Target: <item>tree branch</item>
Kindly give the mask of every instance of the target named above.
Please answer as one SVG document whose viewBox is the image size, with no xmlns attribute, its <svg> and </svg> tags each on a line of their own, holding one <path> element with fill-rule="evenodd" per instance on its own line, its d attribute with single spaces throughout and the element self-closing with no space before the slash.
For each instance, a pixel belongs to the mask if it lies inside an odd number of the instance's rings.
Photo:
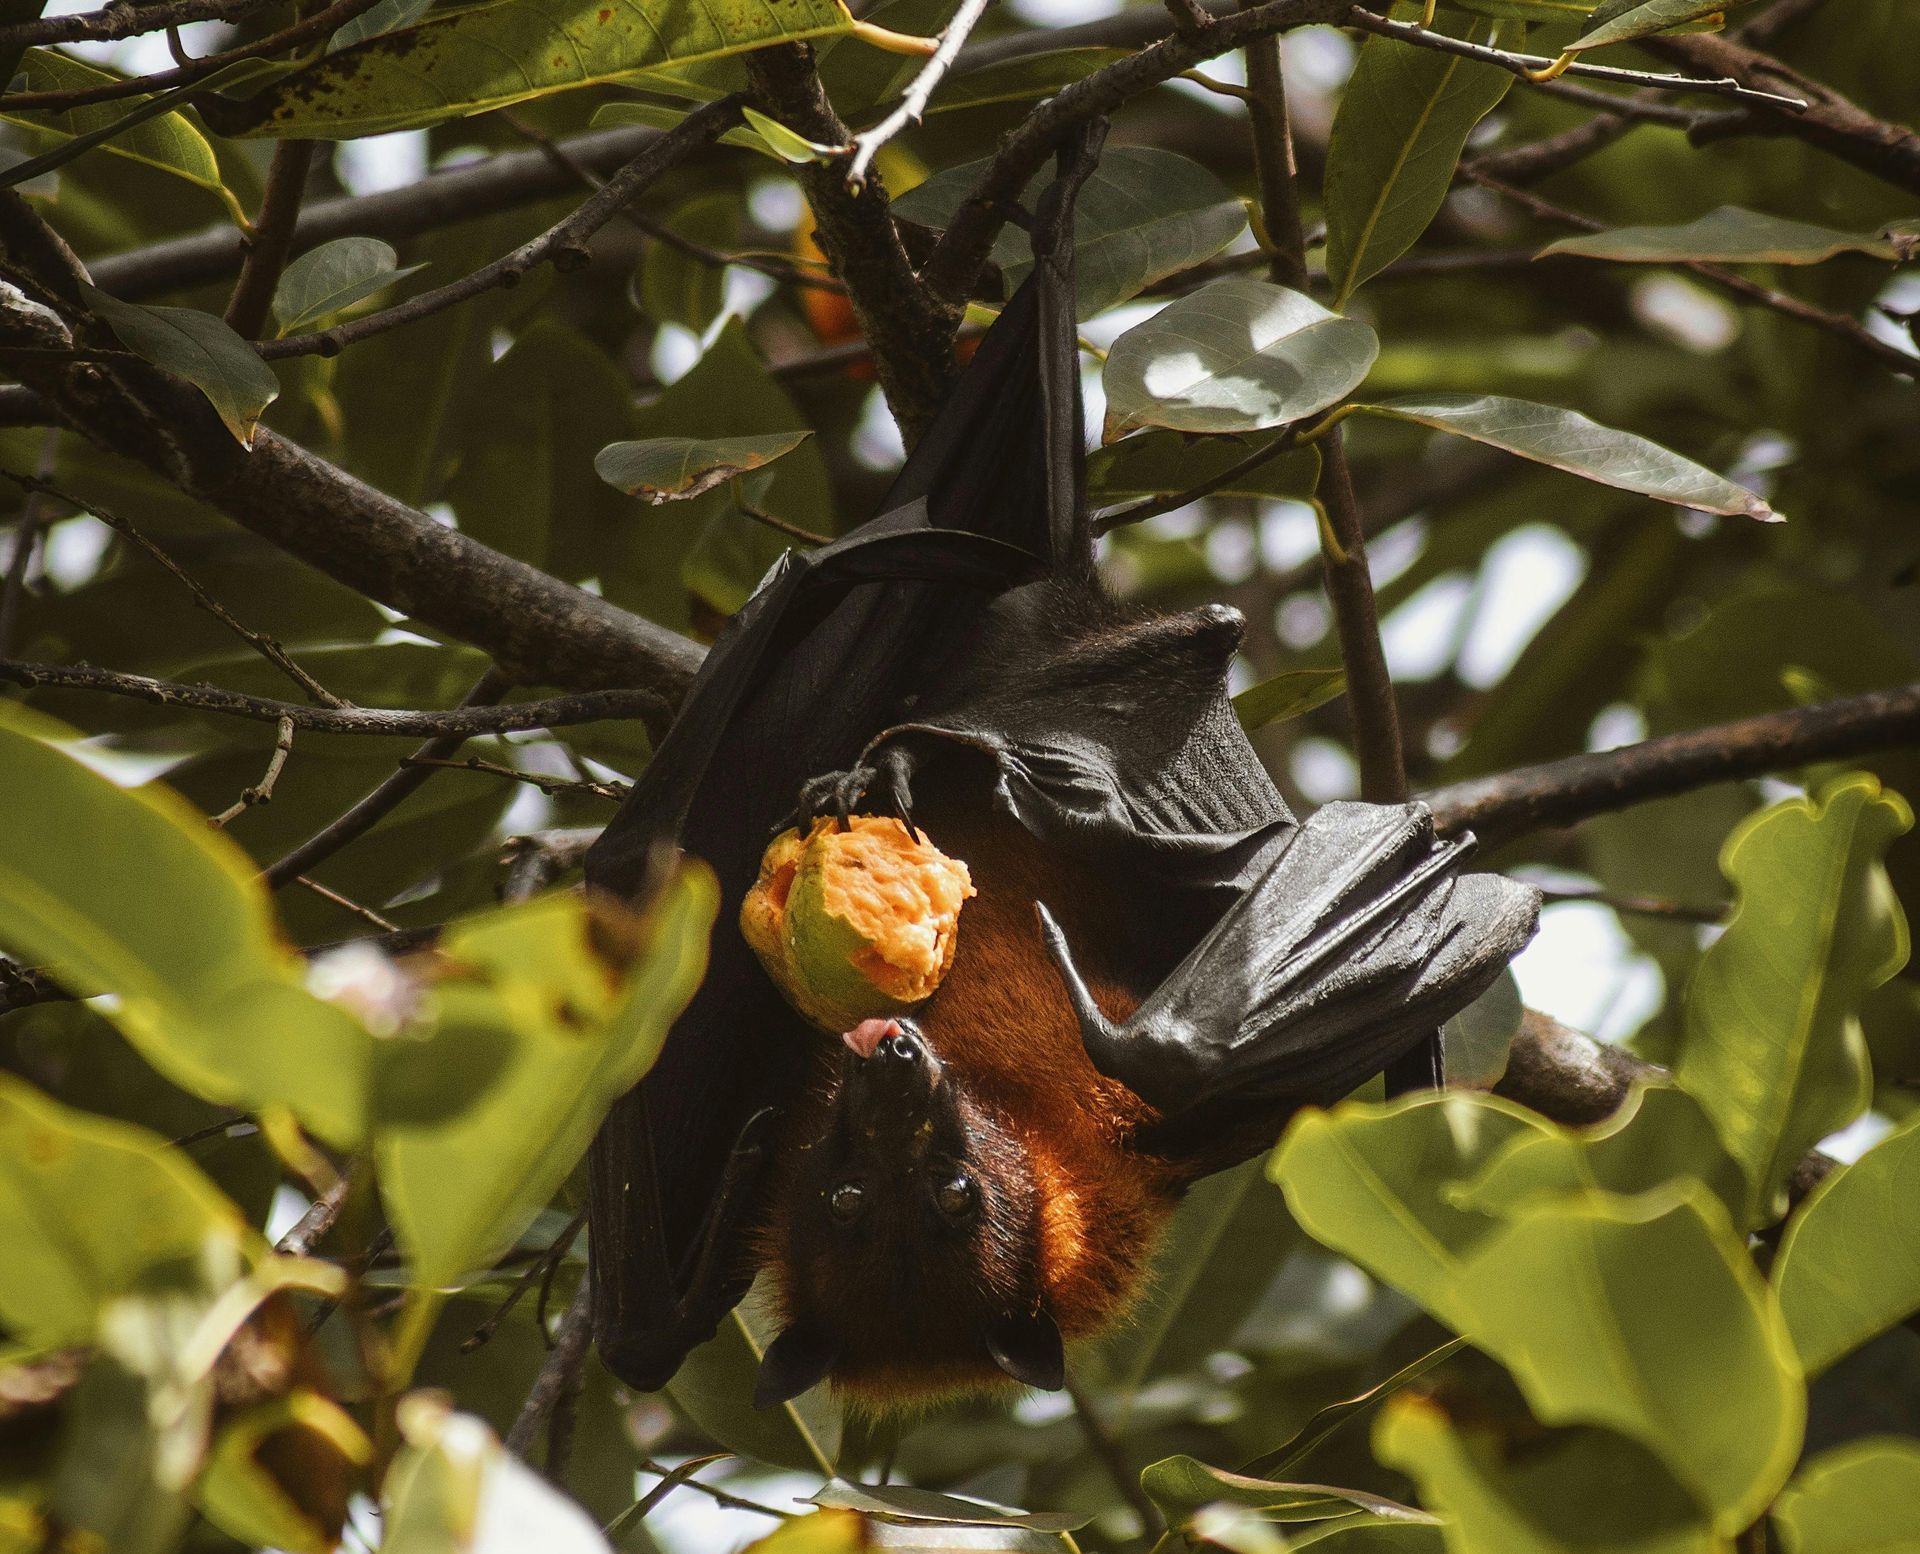
<svg viewBox="0 0 1920 1554">
<path fill-rule="evenodd" d="M 951 69 L 969 34 L 987 7 L 989 0 L 962 0 L 940 35 L 935 51 L 910 84 L 897 106 L 876 124 L 852 138 L 853 154 L 846 168 L 846 179 L 856 189 L 864 184 L 877 151 L 909 125 L 920 122 L 935 88 Z"/>
<path fill-rule="evenodd" d="M 797 170 L 815 219 L 814 238 L 847 290 L 857 321 L 872 346 L 880 385 L 908 447 L 918 440 L 943 402 L 956 374 L 952 344 L 962 303 L 939 301 L 915 274 L 893 220 L 883 182 L 872 176 L 854 190 L 838 165 L 808 163 Z M 845 145 L 851 137 L 820 85 L 811 44 L 799 43 L 757 50 L 744 57 L 748 78 L 761 109 L 801 135 L 820 144 Z"/>
<path fill-rule="evenodd" d="M 1453 784 L 1421 794 L 1442 833 L 1475 832 L 1484 844 L 1497 845 L 1533 831 L 1564 826 L 1650 800 L 1722 782 L 1750 778 L 1785 769 L 1872 752 L 1920 747 L 1920 683 L 1662 736 L 1610 751 L 1586 754 Z"/>
<path fill-rule="evenodd" d="M 228 715 L 256 721 L 290 722 L 295 729 L 343 735 L 419 737 L 423 735 L 468 736 L 559 727 L 600 720 L 660 714 L 658 699 L 649 691 L 600 690 L 499 706 L 476 706 L 436 710 L 405 710 L 361 707 L 327 708 L 256 697 L 205 685 L 191 685 L 78 665 L 59 665 L 0 660 L 0 681 L 32 688 L 47 687 L 104 692 L 152 704 Z"/>
<path fill-rule="evenodd" d="M 276 144 L 260 211 L 251 236 L 245 243 L 246 254 L 238 281 L 225 311 L 225 322 L 243 337 L 254 340 L 262 333 L 281 274 L 291 254 L 295 232 L 316 145 L 312 140 L 284 140 Z"/>
<path fill-rule="evenodd" d="M 0 51 L 71 42 L 112 41 L 203 21 L 215 20 L 232 21 L 279 5 L 282 0 L 160 0 L 156 3 L 142 4 L 116 0 L 98 10 L 59 16 L 42 16 L 0 28 Z"/>
</svg>

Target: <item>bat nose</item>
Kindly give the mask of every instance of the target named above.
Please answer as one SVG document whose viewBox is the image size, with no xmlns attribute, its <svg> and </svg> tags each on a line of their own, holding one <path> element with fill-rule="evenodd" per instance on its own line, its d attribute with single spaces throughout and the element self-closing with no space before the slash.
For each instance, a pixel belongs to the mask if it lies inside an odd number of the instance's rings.
<svg viewBox="0 0 1920 1554">
<path fill-rule="evenodd" d="M 892 1066 L 911 1066 L 926 1058 L 926 1048 L 918 1032 L 910 1023 L 894 1019 L 871 1018 L 842 1034 L 842 1042 L 854 1055 L 884 1068 Z"/>
</svg>

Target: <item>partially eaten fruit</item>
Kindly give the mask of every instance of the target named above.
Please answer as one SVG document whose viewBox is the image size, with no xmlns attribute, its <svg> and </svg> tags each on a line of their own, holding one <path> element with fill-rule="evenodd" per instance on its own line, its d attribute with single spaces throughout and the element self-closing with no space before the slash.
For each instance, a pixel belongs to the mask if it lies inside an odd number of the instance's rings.
<svg viewBox="0 0 1920 1554">
<path fill-rule="evenodd" d="M 823 1031 L 838 1034 L 870 1018 L 906 1013 L 933 995 L 953 961 L 960 908 L 975 892 L 965 863 L 948 857 L 893 818 L 857 816 L 843 832 L 832 819 L 818 819 L 804 838 L 795 829 L 781 833 L 765 851 L 758 879 L 743 901 L 739 919 L 742 933 L 794 1008 Z"/>
</svg>

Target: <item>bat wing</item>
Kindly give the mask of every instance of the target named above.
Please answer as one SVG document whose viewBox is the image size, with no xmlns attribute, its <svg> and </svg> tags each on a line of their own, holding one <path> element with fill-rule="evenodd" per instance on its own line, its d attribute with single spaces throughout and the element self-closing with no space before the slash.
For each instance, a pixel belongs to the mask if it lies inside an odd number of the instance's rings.
<svg viewBox="0 0 1920 1554">
<path fill-rule="evenodd" d="M 1033 578 L 1087 572 L 1092 552 L 1078 498 L 1079 409 L 1070 244 L 1064 240 L 1073 194 L 1089 169 L 1096 140 L 1073 148 L 1034 225 L 1038 264 L 987 334 L 897 481 L 881 515 L 832 544 L 781 560 L 714 644 L 669 734 L 585 864 L 590 885 L 630 897 L 643 890 L 658 849 L 677 847 L 707 860 L 722 883 L 722 919 L 703 986 L 669 1035 L 653 1071 L 608 1114 L 589 1156 L 594 1337 L 610 1370 L 643 1391 L 660 1387 L 743 1294 L 753 1275 L 744 1251 L 754 1218 L 765 1119 L 801 1090 L 817 1035 L 783 1002 L 732 925 L 770 832 L 806 778 L 851 765 L 870 738 L 930 688 L 994 597 Z"/>
<path fill-rule="evenodd" d="M 1425 806 L 1334 803 L 1289 832 L 1277 832 L 1253 863 L 1251 884 L 1175 969 L 1123 1024 L 1108 1020 L 1090 999 L 1059 926 L 1042 909 L 1042 928 L 1078 1015 L 1089 1054 L 1102 1071 L 1122 1081 L 1188 1131 L 1212 1111 L 1332 1102 L 1409 1050 L 1486 989 L 1534 931 L 1539 892 L 1498 875 L 1461 873 L 1472 838 L 1438 841 Z"/>
</svg>

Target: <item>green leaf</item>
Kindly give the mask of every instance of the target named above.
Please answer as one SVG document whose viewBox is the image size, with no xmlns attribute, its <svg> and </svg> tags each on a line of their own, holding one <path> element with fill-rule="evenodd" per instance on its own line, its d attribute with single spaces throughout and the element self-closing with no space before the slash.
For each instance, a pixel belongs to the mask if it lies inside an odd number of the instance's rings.
<svg viewBox="0 0 1920 1554">
<path fill-rule="evenodd" d="M 861 1517 L 851 1512 L 835 1509 L 824 1509 L 782 1522 L 774 1531 L 746 1546 L 740 1554 L 863 1554 L 872 1546 L 871 1535 Z M 1021 1543 L 996 1543 L 995 1548 L 1024 1549 L 1029 1545 Z M 1040 1539 L 1043 1547 L 1049 1551 L 1058 1546 L 1057 1539 Z"/>
<path fill-rule="evenodd" d="M 1114 341 L 1104 372 L 1108 406 L 1102 440 L 1109 443 L 1142 426 L 1160 426 L 1188 432 L 1244 432 L 1296 422 L 1336 404 L 1361 383 L 1378 353 L 1378 340 L 1366 324 L 1331 313 L 1301 293 L 1258 279 L 1228 277 L 1172 303 Z"/>
<path fill-rule="evenodd" d="M 1357 410 L 1423 425 L 1481 442 L 1599 483 L 1677 505 L 1723 515 L 1751 517 L 1761 521 L 1779 521 L 1779 516 L 1757 495 L 1670 450 L 1634 434 L 1600 426 L 1579 413 L 1559 407 L 1494 395 L 1430 394 L 1354 406 Z"/>
<path fill-rule="evenodd" d="M 1725 1554 L 1727 1546 L 1656 1459 L 1629 1439 L 1598 1429 L 1538 1431 L 1512 1442 L 1466 1418 L 1455 1419 L 1434 1399 L 1403 1395 L 1388 1406 L 1375 1430 L 1375 1454 L 1417 1481 L 1423 1502 L 1445 1515 L 1449 1554 L 1672 1554 Z"/>
<path fill-rule="evenodd" d="M 830 1477 L 841 1442 L 843 1423 L 839 1407 L 826 1389 L 816 1388 L 774 1408 L 756 1409 L 751 1403 L 758 1366 L 776 1331 L 752 1297 L 723 1320 L 716 1335 L 690 1353 L 665 1389 L 677 1412 L 685 1415 L 701 1433 L 726 1449 L 765 1463 Z"/>
<path fill-rule="evenodd" d="M 102 1307 L 156 1283 L 197 1282 L 198 1270 L 237 1269 L 242 1259 L 265 1255 L 265 1243 L 186 1155 L 147 1130 L 64 1107 L 10 1074 L 0 1073 L 0 1241 L 8 1250 L 0 1265 L 0 1317 L 14 1340 L 40 1349 L 89 1340 Z"/>
<path fill-rule="evenodd" d="M 704 335 L 724 309 L 728 283 L 727 267 L 711 264 L 656 237 L 646 243 L 630 291 L 640 311 L 655 322 L 677 324 L 697 335 Z M 676 235 L 722 253 L 739 247 L 744 208 L 739 194 L 733 190 L 717 190 L 699 194 L 679 205 L 659 224 Z"/>
<path fill-rule="evenodd" d="M 1564 238 L 1545 247 L 1539 256 L 1565 254 L 1634 263 L 1690 262 L 1816 264 L 1848 251 L 1888 260 L 1900 258 L 1899 248 L 1886 233 L 1854 233 L 1725 205 L 1690 221 L 1666 226 L 1629 226 Z"/>
<path fill-rule="evenodd" d="M 741 111 L 746 122 L 759 136 L 776 158 L 790 164 L 824 163 L 844 154 L 846 148 L 813 142 L 766 114 L 746 105 Z"/>
<path fill-rule="evenodd" d="M 813 435 L 810 429 L 793 432 L 703 440 L 672 437 L 613 443 L 602 449 L 593 462 L 596 471 L 607 484 L 653 505 L 700 496 L 740 474 L 760 468 L 787 454 Z"/>
<path fill-rule="evenodd" d="M 311 1389 L 298 1388 L 283 1397 L 245 1410 L 222 1424 L 195 1488 L 195 1500 L 208 1519 L 235 1540 L 253 1546 L 286 1550 L 293 1554 L 328 1554 L 338 1546 L 337 1529 L 322 1526 L 309 1506 L 299 1502 L 288 1488 L 308 1489 L 308 1482 L 282 1483 L 256 1453 L 280 1432 L 296 1432 L 305 1437 L 293 1458 L 304 1476 L 325 1468 L 365 1467 L 372 1458 L 372 1445 L 341 1406 Z M 315 1458 L 323 1450 L 333 1462 Z"/>
<path fill-rule="evenodd" d="M 1191 436 L 1167 430 L 1136 435 L 1092 451 L 1087 464 L 1088 488 L 1096 504 L 1131 498 L 1168 495 L 1203 485 L 1239 463 L 1272 438 L 1245 439 Z M 1317 489 L 1321 462 L 1317 447 L 1309 445 L 1278 454 L 1219 488 L 1217 494 L 1310 500 Z"/>
<path fill-rule="evenodd" d="M 398 268 L 396 251 L 388 244 L 372 237 L 350 236 L 323 243 L 293 260 L 281 275 L 272 304 L 281 335 L 297 334 L 375 294 L 386 286 L 420 270 L 424 264 Z"/>
<path fill-rule="evenodd" d="M 1150 1464 L 1141 1475 L 1142 1487 L 1173 1525 L 1182 1522 L 1203 1505 L 1222 1501 L 1257 1511 L 1274 1522 L 1309 1522 L 1347 1516 L 1359 1509 L 1379 1519 L 1431 1523 L 1434 1519 L 1408 1506 L 1361 1491 L 1314 1484 L 1283 1483 L 1213 1468 L 1188 1455 L 1175 1455 Z"/>
<path fill-rule="evenodd" d="M 1344 670 L 1311 669 L 1280 673 L 1232 697 L 1235 714 L 1243 729 L 1251 731 L 1276 723 L 1301 717 L 1345 693 L 1346 679 Z"/>
<path fill-rule="evenodd" d="M 93 287 L 84 287 L 89 308 L 110 327 L 129 350 L 200 389 L 240 445 L 250 449 L 262 411 L 280 394 L 275 374 L 248 342 L 214 314 L 186 308 L 141 306 L 120 301 Z"/>
<path fill-rule="evenodd" d="M 203 188 L 218 199 L 237 223 L 245 220 L 245 214 L 223 180 L 212 145 L 190 119 L 180 112 L 165 112 L 132 125 L 99 144 L 103 152 L 168 173 Z M 57 112 L 0 112 L 0 118 L 27 128 L 57 144 L 106 131 L 128 116 L 129 108 L 142 99 L 104 101 Z M 23 92 L 80 90 L 123 79 L 119 74 L 92 66 L 52 48 L 33 48 L 23 58 L 16 89 Z"/>
<path fill-rule="evenodd" d="M 15 705 L 0 711 L 0 766 L 10 801 L 35 817 L 33 826 L 0 826 L 0 943 L 28 963 L 45 965 L 62 985 L 83 996 L 111 991 L 118 1003 L 102 1011 L 164 1076 L 209 1100 L 246 1107 L 287 1106 L 310 1129 L 336 1145 L 352 1145 L 364 1135 L 372 1037 L 349 1013 L 312 997 L 304 988 L 305 966 L 277 934 L 269 898 L 247 856 L 174 794 L 155 785 L 129 793 L 55 747 L 70 731 Z"/>
<path fill-rule="evenodd" d="M 1910 1554 L 1920 1547 L 1920 1445 L 1905 1437 L 1879 1436 L 1852 1441 L 1815 1456 L 1783 1491 L 1773 1509 L 1773 1524 L 1788 1554 Z"/>
<path fill-rule="evenodd" d="M 1246 207 L 1209 169 L 1187 157 L 1154 147 L 1117 147 L 1106 152 L 1080 192 L 1074 209 L 1076 310 L 1083 319 L 1139 294 L 1154 282 L 1216 254 L 1247 228 Z M 938 172 L 894 202 L 895 214 L 924 226 L 945 229 L 988 164 L 979 160 Z M 1027 235 L 1010 227 L 997 238 L 993 256 L 1009 295 L 1033 268 Z M 1034 179 L 1024 197 L 1029 204 L 1052 174 L 1045 171 Z"/>
<path fill-rule="evenodd" d="M 475 1102 L 439 1121 L 424 1125 L 394 1124 L 375 1140 L 382 1192 L 417 1286 L 446 1286 L 506 1248 L 553 1196 L 583 1153 L 606 1110 L 650 1068 L 666 1032 L 700 982 L 718 891 L 705 866 L 689 863 L 637 921 L 623 910 L 559 893 L 476 916 L 452 926 L 440 939 L 438 960 L 446 970 L 432 990 L 441 1029 L 504 1031 L 511 1049 L 502 1073 Z"/>
<path fill-rule="evenodd" d="M 612 1554 L 597 1524 L 578 1504 L 505 1450 L 487 1423 L 472 1414 L 454 1413 L 443 1395 L 421 1391 L 402 1398 L 396 1415 L 403 1444 L 383 1482 L 382 1554 L 454 1554 L 467 1550 L 523 1548 L 546 1554 Z"/>
<path fill-rule="evenodd" d="M 706 4 L 624 5 L 598 0 L 550 8 L 536 0 L 496 0 L 432 13 L 416 23 L 340 51 L 273 84 L 243 105 L 232 131 L 242 135 L 345 139 L 438 123 L 672 64 L 681 67 L 774 44 L 832 36 L 849 30 L 853 21 L 839 0 L 787 0 L 777 8 L 751 0 L 709 0 Z"/>
<path fill-rule="evenodd" d="M 1857 1012 L 1864 993 L 1891 977 L 1908 958 L 1907 926 L 1879 860 L 1889 843 L 1912 826 L 1911 810 L 1872 777 L 1860 773 L 1828 784 L 1815 798 L 1788 800 L 1752 816 L 1733 832 L 1722 851 L 1721 868 L 1737 891 L 1738 904 L 1726 931 L 1706 953 L 1687 993 L 1685 1034 L 1674 1075 L 1704 1108 L 1749 1181 L 1742 1223 L 1760 1224 L 1782 1213 L 1786 1180 L 1806 1150 L 1859 1115 L 1870 1099 L 1869 1068 Z"/>
<path fill-rule="evenodd" d="M 1854 1163 L 1834 1170 L 1793 1214 L 1772 1271 L 1785 1317 L 1808 1374 L 1817 1374 L 1872 1337 L 1920 1309 L 1920 1116 L 1912 1117 Z"/>
<path fill-rule="evenodd" d="M 1523 1001 L 1511 970 L 1504 970 L 1488 989 L 1444 1025 L 1443 1036 L 1449 1084 L 1478 1089 L 1492 1089 L 1505 1073 L 1510 1050 L 1524 1019 Z"/>
<path fill-rule="evenodd" d="M 1328 270 L 1338 310 L 1357 287 L 1408 251 L 1443 205 L 1468 137 L 1480 120 L 1498 104 L 1514 81 L 1512 74 L 1496 66 L 1378 36 L 1367 38 L 1336 114 L 1327 150 L 1325 189 Z M 1493 40 L 1496 28 L 1477 19 L 1461 24 L 1447 23 L 1436 30 L 1480 44 Z"/>
<path fill-rule="evenodd" d="M 1583 51 L 1609 44 L 1626 42 L 1697 23 L 1734 9 L 1745 0 L 1606 0 L 1592 11 L 1586 28 L 1567 48 L 1569 52 Z"/>
<path fill-rule="evenodd" d="M 806 1498 L 807 1502 L 821 1507 L 853 1510 L 882 1521 L 904 1524 L 1013 1528 L 1055 1534 L 1078 1531 L 1094 1519 L 1090 1512 L 1026 1512 L 905 1485 L 871 1485 L 835 1482 Z"/>
<path fill-rule="evenodd" d="M 352 17 L 331 36 L 327 45 L 329 54 L 411 24 L 430 8 L 432 0 L 378 0 L 370 9 Z"/>
<path fill-rule="evenodd" d="M 1456 1338 L 1429 1351 L 1365 1392 L 1318 1410 L 1286 1443 L 1245 1466 L 1244 1472 L 1262 1477 L 1285 1472 L 1306 1459 L 1340 1429 L 1377 1408 L 1414 1381 L 1449 1360 L 1467 1346 L 1467 1340 Z"/>
</svg>

